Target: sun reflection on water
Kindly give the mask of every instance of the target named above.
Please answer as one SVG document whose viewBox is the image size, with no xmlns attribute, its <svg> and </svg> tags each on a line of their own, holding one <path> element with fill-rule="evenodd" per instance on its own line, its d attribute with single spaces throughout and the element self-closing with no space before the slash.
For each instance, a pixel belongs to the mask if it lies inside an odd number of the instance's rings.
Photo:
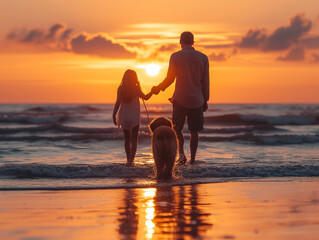
<svg viewBox="0 0 319 240">
<path fill-rule="evenodd" d="M 151 239 L 155 231 L 155 225 L 153 222 L 153 220 L 155 216 L 155 209 L 154 198 L 156 194 L 156 188 L 150 188 L 148 189 L 143 189 L 143 195 L 147 200 L 144 206 L 145 207 L 146 207 L 145 211 L 146 215 L 145 217 L 146 219 L 145 224 L 146 236 L 145 234 L 146 239 Z"/>
<path fill-rule="evenodd" d="M 125 189 L 125 197 L 124 206 L 119 208 L 120 213 L 119 220 L 120 225 L 119 230 L 120 235 L 126 239 L 190 239 L 199 238 L 208 230 L 212 228 L 211 217 L 211 213 L 207 212 L 207 208 L 210 204 L 201 199 L 196 185 L 192 186 L 163 186 L 154 188 Z"/>
</svg>

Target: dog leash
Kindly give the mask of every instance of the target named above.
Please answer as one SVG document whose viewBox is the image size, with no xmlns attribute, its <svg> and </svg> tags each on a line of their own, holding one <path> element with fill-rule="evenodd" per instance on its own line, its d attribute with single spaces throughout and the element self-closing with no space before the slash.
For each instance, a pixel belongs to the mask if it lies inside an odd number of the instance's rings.
<svg viewBox="0 0 319 240">
<path fill-rule="evenodd" d="M 149 114 L 145 103 L 144 99 L 141 100 L 143 100 L 143 104 L 146 111 L 148 123 L 149 126 L 150 123 Z"/>
</svg>

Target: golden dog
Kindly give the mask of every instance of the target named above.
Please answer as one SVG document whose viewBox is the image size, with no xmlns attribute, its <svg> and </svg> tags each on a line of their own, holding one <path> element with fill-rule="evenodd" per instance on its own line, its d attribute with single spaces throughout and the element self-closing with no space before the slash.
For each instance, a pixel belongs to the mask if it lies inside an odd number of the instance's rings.
<svg viewBox="0 0 319 240">
<path fill-rule="evenodd" d="M 168 119 L 164 117 L 159 118 L 155 119 L 150 123 L 150 129 L 152 133 L 152 150 L 155 164 L 156 168 L 156 173 L 157 179 L 171 179 L 173 176 L 173 170 L 175 162 L 177 151 L 177 145 L 178 143 L 175 131 L 173 130 L 173 126 L 172 122 Z"/>
</svg>

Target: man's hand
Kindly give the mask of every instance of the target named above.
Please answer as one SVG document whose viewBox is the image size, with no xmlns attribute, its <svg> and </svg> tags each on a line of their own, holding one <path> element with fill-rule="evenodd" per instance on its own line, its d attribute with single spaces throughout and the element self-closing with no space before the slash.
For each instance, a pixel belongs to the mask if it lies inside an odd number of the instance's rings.
<svg viewBox="0 0 319 240">
<path fill-rule="evenodd" d="M 117 126 L 116 115 L 113 115 L 113 122 L 115 126 Z"/>
<path fill-rule="evenodd" d="M 157 86 L 153 86 L 151 90 L 152 93 L 158 95 L 160 91 L 160 88 Z"/>
<path fill-rule="evenodd" d="M 206 112 L 208 110 L 208 106 L 207 101 L 204 101 L 203 108 L 203 112 Z"/>
</svg>

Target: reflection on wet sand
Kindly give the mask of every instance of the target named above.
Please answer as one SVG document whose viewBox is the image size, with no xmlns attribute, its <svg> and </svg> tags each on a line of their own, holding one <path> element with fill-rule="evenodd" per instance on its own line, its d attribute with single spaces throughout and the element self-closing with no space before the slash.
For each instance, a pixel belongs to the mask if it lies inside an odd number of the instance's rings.
<svg viewBox="0 0 319 240">
<path fill-rule="evenodd" d="M 203 202 L 198 193 L 197 185 L 191 186 L 179 186 L 171 187 L 171 186 L 155 188 L 135 189 L 126 189 L 123 205 L 120 209 L 119 226 L 119 233 L 122 239 L 144 239 L 161 238 L 165 239 L 170 238 L 186 239 L 191 238 L 200 238 L 212 225 L 209 216 L 212 214 L 205 211 L 208 204 Z"/>
<path fill-rule="evenodd" d="M 155 207 L 154 198 L 156 194 L 156 188 L 150 188 L 148 189 L 143 189 L 143 195 L 145 198 L 146 202 L 144 206 L 146 215 L 145 218 L 145 225 L 146 235 L 145 233 L 146 239 L 151 239 L 154 233 L 154 231 L 155 225 L 153 221 L 155 216 Z"/>
<path fill-rule="evenodd" d="M 138 228 L 138 218 L 137 209 L 138 209 L 136 205 L 137 195 L 136 191 L 133 189 L 125 189 L 124 206 L 119 208 L 120 217 L 118 219 L 119 223 L 120 221 L 119 228 L 119 232 L 124 238 L 129 240 L 132 239 L 136 239 L 136 236 Z"/>
</svg>

